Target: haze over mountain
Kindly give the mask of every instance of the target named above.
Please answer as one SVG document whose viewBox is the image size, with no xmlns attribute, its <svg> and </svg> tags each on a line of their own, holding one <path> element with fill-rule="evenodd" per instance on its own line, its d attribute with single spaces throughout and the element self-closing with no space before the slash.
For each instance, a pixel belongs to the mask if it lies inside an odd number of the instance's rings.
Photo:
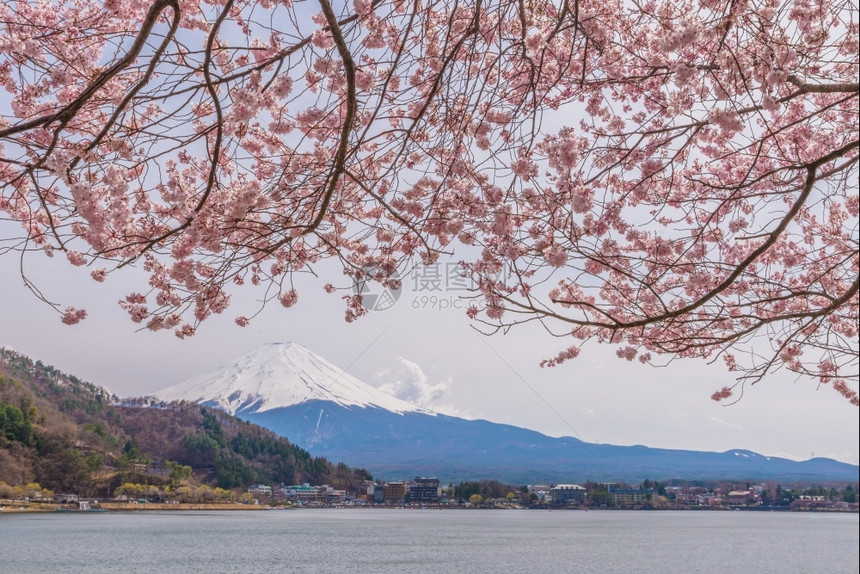
<svg viewBox="0 0 860 574">
<path fill-rule="evenodd" d="M 187 400 L 214 406 L 277 432 L 313 454 L 365 468 L 375 476 L 388 479 L 409 478 L 415 475 L 435 475 L 446 481 L 490 478 L 513 483 L 607 481 L 637 482 L 646 479 L 690 479 L 858 481 L 858 467 L 829 459 L 818 458 L 800 462 L 761 455 L 744 449 L 719 453 L 585 443 L 573 437 L 553 438 L 528 429 L 481 420 L 467 420 L 438 413 L 409 404 L 358 380 L 297 343 L 273 343 L 257 348 L 245 356 L 215 370 L 155 393 L 162 401 Z"/>
</svg>

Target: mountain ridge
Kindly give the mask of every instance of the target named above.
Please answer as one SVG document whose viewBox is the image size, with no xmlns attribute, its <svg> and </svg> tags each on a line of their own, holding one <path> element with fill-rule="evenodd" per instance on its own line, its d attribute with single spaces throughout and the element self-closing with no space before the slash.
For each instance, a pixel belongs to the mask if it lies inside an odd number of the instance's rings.
<svg viewBox="0 0 860 574">
<path fill-rule="evenodd" d="M 247 364 L 255 365 L 240 377 L 224 367 L 182 383 L 157 396 L 166 400 L 191 400 L 223 409 L 225 404 L 237 415 L 273 431 L 315 454 L 366 468 L 370 473 L 387 478 L 408 478 L 415 475 L 436 475 L 449 481 L 489 478 L 510 482 L 568 482 L 572 480 L 625 481 L 672 478 L 703 479 L 858 480 L 858 467 L 829 459 L 798 461 L 762 455 L 745 449 L 732 449 L 723 453 L 587 443 L 572 437 L 551 437 L 530 429 L 483 420 L 468 420 L 411 406 L 355 379 L 316 354 L 294 343 L 270 344 L 251 351 Z M 262 396 L 263 389 L 273 389 L 292 400 L 288 401 Z M 303 394 L 282 388 L 301 384 L 317 393 Z M 301 367 L 313 365 L 315 370 L 291 374 L 286 364 Z M 271 381 L 249 380 L 255 375 L 277 378 Z M 241 380 L 242 384 L 223 389 L 224 382 Z M 326 380 L 307 383 L 321 371 Z M 356 388 L 367 394 L 359 398 L 349 396 Z M 301 355 L 299 360 L 286 360 L 292 352 Z M 268 359 L 285 363 L 264 366 Z M 242 364 L 241 358 L 230 365 Z"/>
<path fill-rule="evenodd" d="M 762 455 L 745 449 L 731 449 L 722 453 L 587 443 L 573 437 L 549 437 L 536 431 L 484 420 L 469 420 L 443 415 L 430 417 L 415 413 L 396 415 L 377 409 L 349 410 L 324 401 L 312 401 L 304 404 L 245 416 L 251 421 L 290 439 L 294 443 L 321 455 L 365 468 L 375 476 L 390 479 L 404 479 L 415 475 L 436 476 L 452 482 L 487 478 L 509 483 L 612 482 L 640 482 L 645 479 L 725 480 L 836 481 L 858 481 L 858 467 L 830 459 L 798 461 Z"/>
</svg>

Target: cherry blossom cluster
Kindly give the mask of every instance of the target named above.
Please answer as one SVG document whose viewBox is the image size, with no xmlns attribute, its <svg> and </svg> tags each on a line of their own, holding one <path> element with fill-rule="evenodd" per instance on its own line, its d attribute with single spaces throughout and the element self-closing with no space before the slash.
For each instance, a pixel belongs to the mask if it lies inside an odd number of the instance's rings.
<svg viewBox="0 0 860 574">
<path fill-rule="evenodd" d="M 0 214 L 22 226 L 20 236 L 0 239 L 0 249 L 58 252 L 100 282 L 129 265 L 145 269 L 149 283 L 119 302 L 136 324 L 188 337 L 210 316 L 226 312 L 237 288 L 257 289 L 263 302 L 291 307 L 300 301 L 293 279 L 330 258 L 342 264 L 343 278 L 325 278 L 325 292 L 344 292 L 370 268 L 383 284 L 416 261 L 428 263 L 453 252 L 488 305 L 466 311 L 491 331 L 535 319 L 572 342 L 545 363 L 552 366 L 576 357 L 586 340 L 617 344 L 619 357 L 651 364 L 657 356 L 720 359 L 740 377 L 713 397 L 730 401 L 735 389 L 783 368 L 810 377 L 858 404 L 858 24 L 856 7 L 847 0 L 649 0 L 645 2 L 374 0 L 292 2 L 288 0 L 104 0 L 30 0 L 0 5 Z M 343 296 L 348 322 L 366 314 L 359 295 Z M 66 324 L 79 322 L 86 312 L 54 304 Z M 249 325 L 253 314 L 236 317 L 237 326 Z"/>
</svg>

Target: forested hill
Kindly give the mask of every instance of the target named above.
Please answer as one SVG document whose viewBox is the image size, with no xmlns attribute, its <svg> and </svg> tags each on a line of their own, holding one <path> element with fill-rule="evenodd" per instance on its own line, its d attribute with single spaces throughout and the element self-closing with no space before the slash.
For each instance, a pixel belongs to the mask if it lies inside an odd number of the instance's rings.
<svg viewBox="0 0 860 574">
<path fill-rule="evenodd" d="M 129 482 L 177 487 L 180 482 L 216 486 L 226 489 L 242 487 L 252 483 L 291 484 L 306 482 L 354 490 L 370 475 L 362 471 L 316 457 L 272 432 L 224 413 L 186 402 L 156 403 L 149 398 L 120 399 L 104 389 L 13 351 L 0 348 L 0 482 L 14 486 L 37 482 L 42 488 L 91 496 L 105 496 L 119 485 Z"/>
</svg>

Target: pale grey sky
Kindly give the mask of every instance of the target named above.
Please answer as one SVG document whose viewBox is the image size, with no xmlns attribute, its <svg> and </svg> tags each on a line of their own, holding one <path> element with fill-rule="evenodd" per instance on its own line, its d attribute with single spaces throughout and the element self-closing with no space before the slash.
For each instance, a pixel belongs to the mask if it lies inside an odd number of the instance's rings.
<svg viewBox="0 0 860 574">
<path fill-rule="evenodd" d="M 30 274 L 49 299 L 87 309 L 90 317 L 72 328 L 61 323 L 58 315 L 23 288 L 15 256 L 0 256 L 0 344 L 108 389 L 119 396 L 145 395 L 230 362 L 259 345 L 279 341 L 296 341 L 362 380 L 441 412 L 530 428 L 552 436 L 571 435 L 588 442 L 718 451 L 741 448 L 800 460 L 822 455 L 858 465 L 858 410 L 831 390 L 781 374 L 749 389 L 738 404 L 724 407 L 710 400 L 710 394 L 732 378 L 721 366 L 710 366 L 700 361 L 679 361 L 661 369 L 617 359 L 614 347 L 588 346 L 576 360 L 551 369 L 540 368 L 538 363 L 568 345 L 568 341 L 552 338 L 537 327 L 525 327 L 488 338 L 475 333 L 460 306 L 459 292 L 432 291 L 407 277 L 398 303 L 347 325 L 340 295 L 326 295 L 321 286 L 332 277 L 310 282 L 301 289 L 299 303 L 289 310 L 273 304 L 246 328 L 235 326 L 234 316 L 253 311 L 253 290 L 240 288 L 228 313 L 205 322 L 196 336 L 183 341 L 168 332 L 139 331 L 115 302 L 132 290 L 140 290 L 145 277 L 133 270 L 98 285 L 90 279 L 87 269 L 70 267 L 60 256 L 51 260 L 37 253 L 25 261 Z"/>
</svg>

